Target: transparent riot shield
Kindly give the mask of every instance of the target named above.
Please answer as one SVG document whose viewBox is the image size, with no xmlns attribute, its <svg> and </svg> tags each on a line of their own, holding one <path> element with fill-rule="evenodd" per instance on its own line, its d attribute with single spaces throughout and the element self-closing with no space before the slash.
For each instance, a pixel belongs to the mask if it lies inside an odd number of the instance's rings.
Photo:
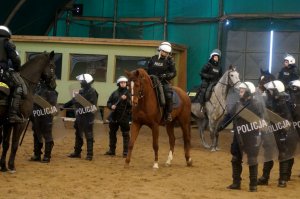
<svg viewBox="0 0 300 199">
<path fill-rule="evenodd" d="M 241 154 L 242 152 L 243 161 L 250 165 L 254 165 L 276 159 L 278 155 L 278 151 L 276 146 L 276 142 L 273 134 L 266 131 L 268 124 L 264 118 L 264 103 L 256 98 L 246 107 L 241 107 L 240 105 L 237 109 L 242 110 L 239 114 L 235 122 L 234 128 L 240 148 Z"/>
<path fill-rule="evenodd" d="M 293 158 L 299 151 L 297 150 L 299 143 L 299 136 L 296 129 L 295 130 L 294 122 L 292 118 L 291 107 L 286 103 L 279 102 L 274 105 L 270 106 L 266 108 L 266 118 L 269 122 L 269 124 L 267 128 L 267 132 L 273 134 L 275 138 L 277 149 L 278 147 L 278 160 L 281 161 L 287 160 Z"/>
<path fill-rule="evenodd" d="M 52 135 L 54 140 L 60 140 L 66 137 L 67 135 L 67 131 L 65 129 L 65 124 L 63 118 L 59 116 L 54 116 L 53 118 L 52 125 L 53 123 L 52 130 Z"/>
</svg>

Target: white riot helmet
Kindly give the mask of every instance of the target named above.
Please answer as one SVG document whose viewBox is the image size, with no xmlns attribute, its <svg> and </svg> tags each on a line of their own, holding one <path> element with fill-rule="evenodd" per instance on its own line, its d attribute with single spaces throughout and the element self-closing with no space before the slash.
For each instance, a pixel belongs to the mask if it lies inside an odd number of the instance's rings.
<svg viewBox="0 0 300 199">
<path fill-rule="evenodd" d="M 167 53 L 171 53 L 172 51 L 172 47 L 170 43 L 168 42 L 162 42 L 159 47 L 158 50 L 158 51 L 162 51 L 160 50 L 167 52 Z"/>
<path fill-rule="evenodd" d="M 216 55 L 220 57 L 219 58 L 221 57 L 221 51 L 218 49 L 214 49 L 211 53 L 209 59 L 210 59 L 214 56 Z"/>
<path fill-rule="evenodd" d="M 289 84 L 292 88 L 295 87 L 296 87 L 295 90 L 300 89 L 300 80 L 294 80 L 289 83 Z"/>
<path fill-rule="evenodd" d="M 284 59 L 285 60 L 287 60 L 289 64 L 295 64 L 295 59 L 292 55 L 288 54 L 287 54 Z"/>
<path fill-rule="evenodd" d="M 244 82 L 240 84 L 239 87 L 239 88 L 243 88 L 247 90 L 250 94 L 252 94 L 256 92 L 256 89 L 253 83 L 251 82 Z"/>
<path fill-rule="evenodd" d="M 76 77 L 76 79 L 80 81 L 86 81 L 87 84 L 89 84 L 93 82 L 93 77 L 89 74 L 82 74 Z"/>
<path fill-rule="evenodd" d="M 285 91 L 285 87 L 283 83 L 282 82 L 278 80 L 273 80 L 275 81 L 271 81 L 265 84 L 264 87 L 268 90 L 277 90 L 279 94 L 280 93 Z"/>
<path fill-rule="evenodd" d="M 3 36 L 9 38 L 11 38 L 11 34 L 12 36 L 11 32 L 8 27 L 1 25 L 0 28 L 0 37 Z"/>
<path fill-rule="evenodd" d="M 119 86 L 119 83 L 122 82 L 128 82 L 128 79 L 124 76 L 120 76 L 117 81 L 117 85 Z"/>
</svg>

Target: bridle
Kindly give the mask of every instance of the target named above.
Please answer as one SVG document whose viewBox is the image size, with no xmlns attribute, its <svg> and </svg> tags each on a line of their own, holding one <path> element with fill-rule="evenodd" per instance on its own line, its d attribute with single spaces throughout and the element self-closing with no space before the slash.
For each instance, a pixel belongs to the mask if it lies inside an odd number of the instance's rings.
<svg viewBox="0 0 300 199">
<path fill-rule="evenodd" d="M 144 76 L 138 77 L 137 79 L 133 80 L 130 81 L 131 94 L 131 98 L 132 104 L 138 105 L 136 104 L 138 104 L 138 100 L 139 100 L 145 97 L 144 92 L 144 83 L 145 79 Z M 135 92 L 135 86 L 138 81 L 139 83 L 139 88 L 137 92 Z M 134 103 L 135 102 L 137 103 Z"/>
</svg>

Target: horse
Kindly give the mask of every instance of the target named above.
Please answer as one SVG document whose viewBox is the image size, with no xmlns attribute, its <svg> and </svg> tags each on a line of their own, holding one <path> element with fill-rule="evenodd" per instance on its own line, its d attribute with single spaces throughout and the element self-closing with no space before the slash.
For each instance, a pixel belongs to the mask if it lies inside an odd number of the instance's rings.
<svg viewBox="0 0 300 199">
<path fill-rule="evenodd" d="M 173 158 L 175 142 L 174 127 L 177 121 L 182 130 L 184 145 L 185 157 L 187 166 L 192 166 L 192 160 L 190 156 L 190 141 L 191 137 L 190 132 L 190 119 L 191 103 L 189 97 L 183 90 L 178 87 L 172 86 L 174 95 L 177 95 L 179 99 L 179 105 L 173 108 L 172 114 L 173 122 L 165 122 L 159 103 L 157 99 L 157 94 L 153 85 L 151 78 L 145 70 L 141 68 L 130 72 L 126 71 L 125 72 L 130 82 L 130 87 L 132 98 L 132 113 L 131 136 L 129 143 L 128 152 L 125 162 L 125 167 L 128 167 L 131 159 L 133 147 L 142 126 L 145 125 L 151 128 L 153 141 L 152 144 L 155 158 L 153 166 L 154 170 L 159 168 L 158 161 L 158 153 L 159 125 L 165 125 L 169 139 L 169 144 L 170 148 L 166 164 L 166 166 L 170 166 Z"/>
<path fill-rule="evenodd" d="M 222 120 L 226 111 L 227 106 L 226 105 L 226 99 L 228 95 L 230 89 L 237 88 L 240 82 L 239 75 L 235 67 L 231 65 L 227 71 L 223 75 L 218 82 L 212 89 L 212 93 L 209 99 L 205 104 L 205 107 L 201 107 L 200 103 L 195 100 L 193 100 L 191 107 L 192 116 L 195 120 L 197 124 L 199 131 L 200 135 L 201 143 L 205 148 L 209 148 L 213 151 L 219 150 L 218 145 L 218 139 L 219 135 L 217 130 L 219 124 Z M 209 126 L 211 142 L 211 145 L 207 144 L 205 137 L 205 127 Z M 237 95 L 233 89 L 233 91 L 233 96 Z"/>
<path fill-rule="evenodd" d="M 25 63 L 21 68 L 19 72 L 25 83 L 27 88 L 27 92 L 24 96 L 20 104 L 20 111 L 25 121 L 21 123 L 9 123 L 8 118 L 8 111 L 4 112 L 2 110 L 8 110 L 8 103 L 0 103 L 0 119 L 2 123 L 3 127 L 3 131 L 2 146 L 3 150 L 0 162 L 1 170 L 4 172 L 9 170 L 12 173 L 16 172 L 15 159 L 16 153 L 18 149 L 20 137 L 25 127 L 29 117 L 32 113 L 33 105 L 33 96 L 35 88 L 41 78 L 44 79 L 49 79 L 53 77 L 54 73 L 55 64 L 54 63 L 54 50 L 50 53 L 46 53 L 46 52 L 36 56 Z M 8 170 L 6 164 L 6 157 L 9 146 L 10 137 L 12 131 L 12 138 L 11 151 L 8 163 Z M 5 101 L 9 98 L 6 96 Z M 1 101 L 2 100 L 3 95 L 1 95 Z"/>
<path fill-rule="evenodd" d="M 276 79 L 276 77 L 267 70 L 260 69 L 260 73 L 261 73 L 259 78 L 258 81 L 258 88 L 261 93 L 265 92 L 266 90 L 267 89 L 263 86 L 267 83 Z"/>
</svg>

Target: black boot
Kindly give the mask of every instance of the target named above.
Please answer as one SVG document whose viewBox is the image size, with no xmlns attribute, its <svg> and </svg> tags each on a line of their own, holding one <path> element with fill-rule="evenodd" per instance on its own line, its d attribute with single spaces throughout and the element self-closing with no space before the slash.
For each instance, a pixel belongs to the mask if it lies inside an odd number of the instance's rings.
<svg viewBox="0 0 300 199">
<path fill-rule="evenodd" d="M 258 165 L 251 165 L 253 166 L 249 166 L 249 180 L 250 178 L 249 191 L 252 192 L 256 192 L 257 190 L 257 181 L 258 169 Z"/>
<path fill-rule="evenodd" d="M 289 161 L 287 160 L 285 161 L 283 161 L 279 163 L 279 167 L 280 175 L 278 183 L 278 187 L 282 187 L 283 188 L 287 186 L 286 182 L 287 182 L 288 177 Z"/>
<path fill-rule="evenodd" d="M 86 160 L 87 160 L 91 161 L 93 158 L 93 144 L 94 140 L 92 139 L 88 139 L 87 142 L 87 153 Z"/>
<path fill-rule="evenodd" d="M 173 119 L 171 114 L 173 107 L 172 92 L 170 95 L 168 92 L 167 96 L 168 95 L 166 98 L 166 121 L 168 122 L 172 122 Z"/>
<path fill-rule="evenodd" d="M 9 111 L 9 122 L 12 123 L 23 123 L 25 120 L 19 116 L 20 114 L 20 104 L 21 96 L 17 96 L 13 98 L 12 97 L 11 105 Z"/>
<path fill-rule="evenodd" d="M 274 163 L 273 161 L 267 161 L 269 162 L 265 162 L 263 166 L 263 174 L 258 180 L 257 185 L 268 185 L 268 181 L 270 176 L 270 173 L 273 167 Z"/>
<path fill-rule="evenodd" d="M 81 153 L 82 149 L 81 149 L 83 145 L 83 139 L 81 137 L 77 136 L 76 137 L 74 149 L 74 152 L 69 155 L 68 156 L 68 157 L 73 158 L 81 158 Z"/>
<path fill-rule="evenodd" d="M 291 179 L 292 169 L 294 162 L 294 158 L 288 160 L 289 165 L 288 170 L 287 181 L 290 181 Z"/>
<path fill-rule="evenodd" d="M 123 132 L 123 158 L 126 158 L 128 153 L 128 146 L 130 138 L 129 133 L 130 132 Z"/>
<path fill-rule="evenodd" d="M 36 135 L 34 133 L 34 153 L 32 157 L 31 156 L 30 161 L 41 161 L 41 156 L 42 152 L 41 150 L 43 146 L 43 143 L 40 143 Z"/>
<path fill-rule="evenodd" d="M 241 189 L 241 180 L 242 166 L 242 162 L 238 160 L 234 160 L 233 158 L 232 163 L 232 173 L 233 183 L 226 188 L 230 189 L 239 190 Z"/>
<path fill-rule="evenodd" d="M 51 158 L 51 154 L 54 144 L 54 142 L 52 141 L 48 142 L 46 142 L 45 145 L 45 153 L 43 158 L 41 162 L 44 163 L 49 163 Z"/>
<path fill-rule="evenodd" d="M 111 130 L 110 129 L 109 136 L 109 150 L 107 151 L 106 152 L 104 155 L 115 156 L 116 142 L 117 144 L 116 132 Z M 110 128 L 113 129 L 113 125 L 114 124 L 110 123 L 111 127 L 110 125 Z"/>
</svg>

